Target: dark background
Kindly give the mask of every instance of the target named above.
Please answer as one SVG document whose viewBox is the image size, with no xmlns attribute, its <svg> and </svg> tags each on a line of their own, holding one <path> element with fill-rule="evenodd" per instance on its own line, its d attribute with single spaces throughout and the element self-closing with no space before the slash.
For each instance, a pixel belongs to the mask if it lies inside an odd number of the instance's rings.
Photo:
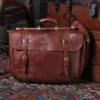
<svg viewBox="0 0 100 100">
<path fill-rule="evenodd" d="M 7 27 L 8 26 L 0 26 L 0 42 L 5 43 L 9 42 L 8 41 Z M 40 9 L 40 0 L 33 0 L 34 10 L 35 15 L 34 13 L 34 19 L 37 20 L 39 19 L 39 15 L 40 11 L 39 13 Z M 10 28 L 13 29 L 15 29 L 17 27 L 22 27 L 20 26 L 24 27 L 27 27 L 27 23 L 24 21 L 14 24 L 12 24 Z M 16 0 L 22 3 L 24 3 L 24 0 Z M 35 26 L 36 26 L 36 25 L 35 24 Z"/>
</svg>

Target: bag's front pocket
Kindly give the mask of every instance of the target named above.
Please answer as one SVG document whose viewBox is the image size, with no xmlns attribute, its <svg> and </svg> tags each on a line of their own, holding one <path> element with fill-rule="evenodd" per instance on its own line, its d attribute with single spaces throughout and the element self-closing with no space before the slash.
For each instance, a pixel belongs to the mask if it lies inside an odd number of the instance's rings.
<svg viewBox="0 0 100 100">
<path fill-rule="evenodd" d="M 22 72 L 23 62 L 23 58 L 22 60 L 23 54 L 23 50 L 18 50 L 12 49 L 11 52 L 12 52 L 11 59 L 11 72 L 14 77 L 22 81 L 25 81 L 26 80 L 26 76 L 25 73 Z"/>
<path fill-rule="evenodd" d="M 28 61 L 29 61 L 28 66 L 29 66 L 28 69 L 28 73 L 27 77 L 29 81 L 37 82 L 48 83 L 52 83 L 61 82 L 61 83 L 65 81 L 66 80 L 66 76 L 62 75 L 59 74 L 62 74 L 64 71 L 64 65 L 63 56 L 63 52 L 56 52 L 48 51 L 50 52 L 46 51 L 29 51 L 28 54 L 28 58 L 29 56 Z"/>
</svg>

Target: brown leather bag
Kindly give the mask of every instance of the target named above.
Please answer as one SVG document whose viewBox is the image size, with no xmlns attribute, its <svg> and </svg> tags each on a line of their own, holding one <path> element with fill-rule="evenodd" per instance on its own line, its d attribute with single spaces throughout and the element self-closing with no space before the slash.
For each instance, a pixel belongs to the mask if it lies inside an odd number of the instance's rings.
<svg viewBox="0 0 100 100">
<path fill-rule="evenodd" d="M 11 72 L 13 76 L 17 79 L 21 81 L 29 81 L 41 83 L 72 83 L 78 81 L 80 78 L 84 69 L 86 66 L 88 58 L 88 53 L 89 43 L 90 41 L 88 33 L 84 27 L 79 23 L 77 21 L 75 22 L 74 22 L 72 26 L 68 28 L 58 28 L 57 26 L 54 28 L 39 28 L 41 27 L 35 28 L 26 28 L 14 30 L 10 30 L 9 33 L 9 40 L 10 52 L 10 56 Z M 48 19 L 41 19 L 40 22 L 50 21 L 56 24 L 57 24 L 56 20 L 46 18 Z"/>
</svg>

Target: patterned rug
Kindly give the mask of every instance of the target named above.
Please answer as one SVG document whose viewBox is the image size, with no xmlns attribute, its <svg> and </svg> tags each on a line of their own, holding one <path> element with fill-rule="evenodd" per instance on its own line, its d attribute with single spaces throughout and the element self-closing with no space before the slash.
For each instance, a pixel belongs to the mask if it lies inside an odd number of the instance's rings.
<svg viewBox="0 0 100 100">
<path fill-rule="evenodd" d="M 0 79 L 6 77 L 10 75 L 10 70 L 9 57 L 4 55 L 0 55 Z"/>
<path fill-rule="evenodd" d="M 54 85 L 46 84 L 48 85 L 44 84 L 33 84 L 25 83 L 21 83 L 13 78 L 13 77 L 10 76 L 9 78 L 5 78 L 0 80 L 0 100 L 100 100 L 100 84 L 88 82 L 83 82 L 80 84 L 76 84 L 70 85 L 72 84 L 64 85 Z"/>
<path fill-rule="evenodd" d="M 10 75 L 10 67 L 8 53 L 8 46 L 4 44 L 1 44 L 0 42 L 0 79 L 6 77 Z"/>
</svg>

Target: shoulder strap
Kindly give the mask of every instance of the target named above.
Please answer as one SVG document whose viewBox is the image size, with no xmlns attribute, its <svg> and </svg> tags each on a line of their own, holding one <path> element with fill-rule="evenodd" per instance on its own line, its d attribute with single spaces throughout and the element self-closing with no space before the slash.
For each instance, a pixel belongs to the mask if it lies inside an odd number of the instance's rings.
<svg viewBox="0 0 100 100">
<path fill-rule="evenodd" d="M 72 23 L 71 28 L 74 29 L 78 28 L 78 29 L 82 31 L 85 36 L 88 43 L 90 42 L 90 37 L 88 31 L 77 21 L 76 21 Z"/>
<path fill-rule="evenodd" d="M 66 7 L 66 11 L 63 15 L 63 18 L 64 20 L 69 22 L 69 26 L 71 26 L 71 22 L 72 12 L 72 2 L 71 1 L 73 0 L 66 0 L 66 4 L 65 2 Z"/>
</svg>

